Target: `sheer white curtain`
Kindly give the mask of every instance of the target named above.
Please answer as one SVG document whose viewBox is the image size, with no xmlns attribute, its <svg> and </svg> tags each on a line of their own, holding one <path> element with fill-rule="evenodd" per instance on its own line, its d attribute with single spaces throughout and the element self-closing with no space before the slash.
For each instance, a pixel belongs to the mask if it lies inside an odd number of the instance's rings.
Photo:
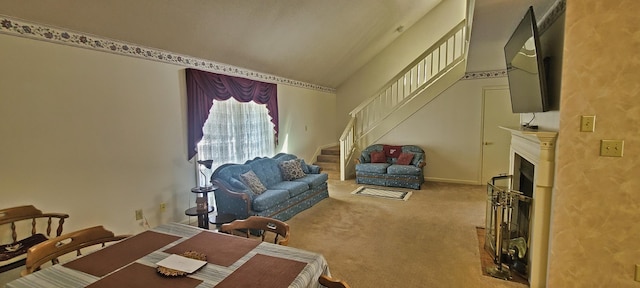
<svg viewBox="0 0 640 288">
<path fill-rule="evenodd" d="M 256 157 L 274 156 L 274 126 L 271 122 L 266 105 L 252 102 L 243 103 L 231 98 L 225 101 L 214 101 L 209 116 L 204 125 L 203 130 L 204 136 L 197 146 L 198 160 L 213 160 L 212 169 L 214 170 L 219 166 L 226 163 L 241 163 Z"/>
</svg>

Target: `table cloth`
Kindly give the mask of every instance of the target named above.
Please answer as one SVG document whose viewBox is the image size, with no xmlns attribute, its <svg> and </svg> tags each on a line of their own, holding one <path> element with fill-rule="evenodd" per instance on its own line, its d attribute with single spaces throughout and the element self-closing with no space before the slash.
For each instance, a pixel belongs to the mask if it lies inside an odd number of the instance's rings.
<svg viewBox="0 0 640 288">
<path fill-rule="evenodd" d="M 10 288 L 79 287 L 182 287 L 186 288 L 223 287 L 243 287 L 250 283 L 255 287 L 290 287 L 295 288 L 320 287 L 316 279 L 322 274 L 329 275 L 329 269 L 323 255 L 291 247 L 278 245 L 202 229 L 184 224 L 169 223 L 138 234 L 114 244 L 62 264 L 52 266 L 8 283 L 6 287 Z M 196 251 L 207 255 L 207 264 L 196 272 L 185 277 L 166 277 L 156 273 L 156 263 L 172 254 L 180 254 L 186 251 Z"/>
</svg>

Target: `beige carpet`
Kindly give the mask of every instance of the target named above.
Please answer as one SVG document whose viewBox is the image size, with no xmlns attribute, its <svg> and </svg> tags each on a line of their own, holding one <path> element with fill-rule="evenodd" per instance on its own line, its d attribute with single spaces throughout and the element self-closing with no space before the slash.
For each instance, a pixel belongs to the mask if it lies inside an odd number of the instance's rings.
<svg viewBox="0 0 640 288">
<path fill-rule="evenodd" d="M 437 183 L 425 183 L 420 191 L 407 189 L 414 192 L 409 201 L 396 201 L 371 197 L 360 197 L 349 193 L 359 186 L 353 180 L 345 181 L 329 180 L 330 197 L 287 221 L 291 227 L 291 239 L 289 246 L 314 251 L 323 254 L 334 277 L 347 281 L 353 288 L 378 287 L 527 287 L 526 285 L 509 282 L 482 275 L 476 228 L 484 226 L 485 212 L 485 190 L 483 186 Z"/>
</svg>

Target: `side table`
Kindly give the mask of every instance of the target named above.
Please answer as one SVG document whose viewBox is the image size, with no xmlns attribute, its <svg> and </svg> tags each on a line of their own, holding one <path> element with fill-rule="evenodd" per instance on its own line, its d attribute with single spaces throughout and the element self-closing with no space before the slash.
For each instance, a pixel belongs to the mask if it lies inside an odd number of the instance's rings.
<svg viewBox="0 0 640 288">
<path fill-rule="evenodd" d="M 209 186 L 207 187 L 195 187 L 191 189 L 191 193 L 202 194 L 198 197 L 201 197 L 205 199 L 204 206 L 207 209 L 198 209 L 198 207 L 192 207 L 184 211 L 187 216 L 197 216 L 198 220 L 198 228 L 209 229 L 209 219 L 208 214 L 214 211 L 214 208 L 208 204 L 208 193 L 216 190 L 219 188 L 216 186 Z"/>
</svg>

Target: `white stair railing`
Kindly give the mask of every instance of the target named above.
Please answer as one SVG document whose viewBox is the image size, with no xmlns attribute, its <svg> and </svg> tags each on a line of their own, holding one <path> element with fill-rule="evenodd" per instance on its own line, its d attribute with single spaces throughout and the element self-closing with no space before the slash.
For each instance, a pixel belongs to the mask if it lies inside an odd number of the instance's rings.
<svg viewBox="0 0 640 288">
<path fill-rule="evenodd" d="M 469 39 L 467 22 L 463 20 L 438 41 L 387 83 L 376 93 L 350 112 L 351 119 L 340 138 L 340 162 L 341 180 L 345 180 L 347 167 L 351 160 L 353 152 L 359 147 L 358 142 L 390 115 L 424 91 L 455 66 L 466 60 Z"/>
</svg>

